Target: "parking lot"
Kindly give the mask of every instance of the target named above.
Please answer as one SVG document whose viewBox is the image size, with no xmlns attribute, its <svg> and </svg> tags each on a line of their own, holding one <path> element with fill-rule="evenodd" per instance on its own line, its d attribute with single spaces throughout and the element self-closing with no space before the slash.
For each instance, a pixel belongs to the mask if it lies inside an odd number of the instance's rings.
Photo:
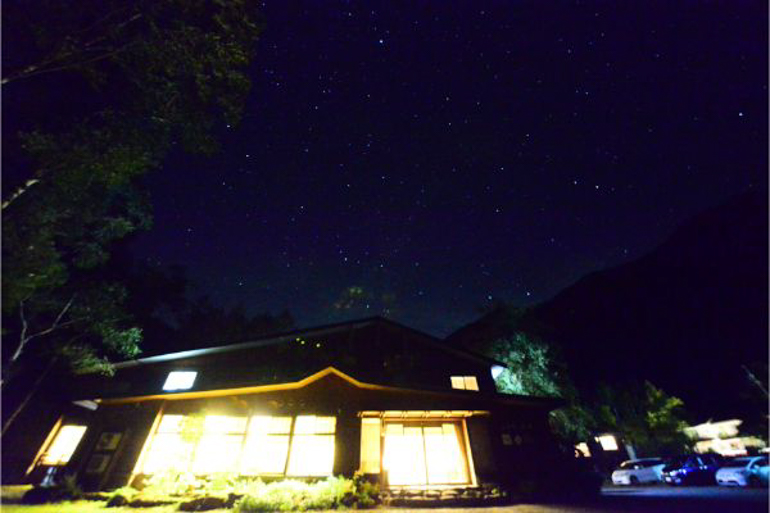
<svg viewBox="0 0 770 513">
<path fill-rule="evenodd" d="M 448 508 L 430 509 L 430 513 L 454 513 L 465 510 L 475 513 L 633 513 L 641 512 L 686 513 L 766 513 L 768 509 L 768 489 L 743 489 L 720 487 L 685 487 L 677 488 L 662 486 L 646 486 L 644 487 L 607 487 L 603 489 L 601 497 L 587 502 L 578 503 L 530 504 L 519 504 L 501 507 L 483 508 Z M 424 513 L 426 509 L 393 509 L 393 513 L 404 513 L 408 511 Z"/>
</svg>

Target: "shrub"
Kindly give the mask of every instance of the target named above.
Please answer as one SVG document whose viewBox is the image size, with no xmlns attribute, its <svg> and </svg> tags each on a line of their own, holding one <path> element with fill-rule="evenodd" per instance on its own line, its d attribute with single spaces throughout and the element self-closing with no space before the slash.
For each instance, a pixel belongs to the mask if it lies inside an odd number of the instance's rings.
<svg viewBox="0 0 770 513">
<path fill-rule="evenodd" d="M 351 505 L 357 508 L 369 508 L 375 506 L 379 501 L 379 484 L 368 481 L 363 474 L 356 474 L 353 479 L 354 489 L 354 497 Z"/>
<path fill-rule="evenodd" d="M 274 511 L 298 511 L 326 509 L 332 509 L 342 506 L 345 499 L 354 496 L 355 488 L 353 481 L 340 477 L 330 477 L 325 480 L 310 484 L 305 482 L 293 480 L 287 480 L 265 484 L 260 481 L 255 482 L 250 486 L 245 495 L 236 505 L 236 512 L 241 513 L 250 513 Z"/>
<path fill-rule="evenodd" d="M 169 496 L 182 496 L 190 493 L 198 488 L 202 488 L 203 483 L 191 473 L 181 473 L 177 471 L 170 470 L 154 474 L 147 479 L 145 486 L 141 490 L 144 495 Z"/>
<path fill-rule="evenodd" d="M 118 488 L 110 492 L 110 497 L 115 497 L 113 496 L 120 495 L 129 498 L 140 492 L 134 488 L 130 486 L 123 486 L 125 487 Z"/>
<path fill-rule="evenodd" d="M 45 487 L 35 487 L 26 492 L 20 501 L 25 504 L 39 504 L 69 500 L 75 500 L 81 498 L 83 494 L 82 490 L 78 485 L 75 475 L 64 475 L 60 483 L 53 486 Z"/>
</svg>

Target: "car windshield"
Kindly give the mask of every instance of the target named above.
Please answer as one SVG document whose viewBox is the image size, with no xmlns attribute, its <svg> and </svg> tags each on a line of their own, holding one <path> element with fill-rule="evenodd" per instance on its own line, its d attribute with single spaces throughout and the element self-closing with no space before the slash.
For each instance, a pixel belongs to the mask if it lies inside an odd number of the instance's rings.
<svg viewBox="0 0 770 513">
<path fill-rule="evenodd" d="M 731 460 L 727 461 L 722 467 L 729 468 L 739 468 L 747 466 L 751 462 L 752 458 L 738 458 Z"/>
<path fill-rule="evenodd" d="M 622 469 L 630 469 L 634 468 L 637 463 L 638 462 L 632 461 L 626 461 L 622 463 L 621 464 L 619 468 Z"/>
<path fill-rule="evenodd" d="M 671 458 L 667 463 L 668 466 L 675 467 L 682 466 L 685 462 L 687 458 L 686 456 L 679 456 L 677 457 Z"/>
</svg>

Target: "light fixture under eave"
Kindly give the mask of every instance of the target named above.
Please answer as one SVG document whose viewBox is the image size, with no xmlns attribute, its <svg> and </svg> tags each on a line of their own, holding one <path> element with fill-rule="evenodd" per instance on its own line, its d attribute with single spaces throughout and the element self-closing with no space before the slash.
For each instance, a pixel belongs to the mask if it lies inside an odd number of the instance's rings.
<svg viewBox="0 0 770 513">
<path fill-rule="evenodd" d="M 192 371 L 173 371 L 169 373 L 162 389 L 166 391 L 187 390 L 192 388 L 198 372 Z"/>
<path fill-rule="evenodd" d="M 497 379 L 501 374 L 504 371 L 505 367 L 498 365 L 495 365 L 491 366 L 491 373 L 493 380 L 497 380 Z"/>
</svg>

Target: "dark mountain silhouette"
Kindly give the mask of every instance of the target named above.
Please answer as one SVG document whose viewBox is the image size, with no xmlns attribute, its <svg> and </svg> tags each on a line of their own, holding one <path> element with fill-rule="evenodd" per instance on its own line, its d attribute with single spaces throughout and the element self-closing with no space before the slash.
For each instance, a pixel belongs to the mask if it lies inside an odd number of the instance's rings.
<svg viewBox="0 0 770 513">
<path fill-rule="evenodd" d="M 680 227 L 662 244 L 646 256 L 623 265 L 588 275 L 546 302 L 512 316 L 511 308 L 498 308 L 448 337 L 449 343 L 481 351 L 485 343 L 517 329 L 539 335 L 558 344 L 580 390 L 589 396 L 599 383 L 617 384 L 647 379 L 672 394 L 682 398 L 695 420 L 731 416 L 756 417 L 768 408 L 757 387 L 750 383 L 742 366 L 758 369 L 762 379 L 766 382 L 768 351 L 768 213 L 766 197 L 757 193 L 748 193 L 702 213 Z"/>
</svg>

